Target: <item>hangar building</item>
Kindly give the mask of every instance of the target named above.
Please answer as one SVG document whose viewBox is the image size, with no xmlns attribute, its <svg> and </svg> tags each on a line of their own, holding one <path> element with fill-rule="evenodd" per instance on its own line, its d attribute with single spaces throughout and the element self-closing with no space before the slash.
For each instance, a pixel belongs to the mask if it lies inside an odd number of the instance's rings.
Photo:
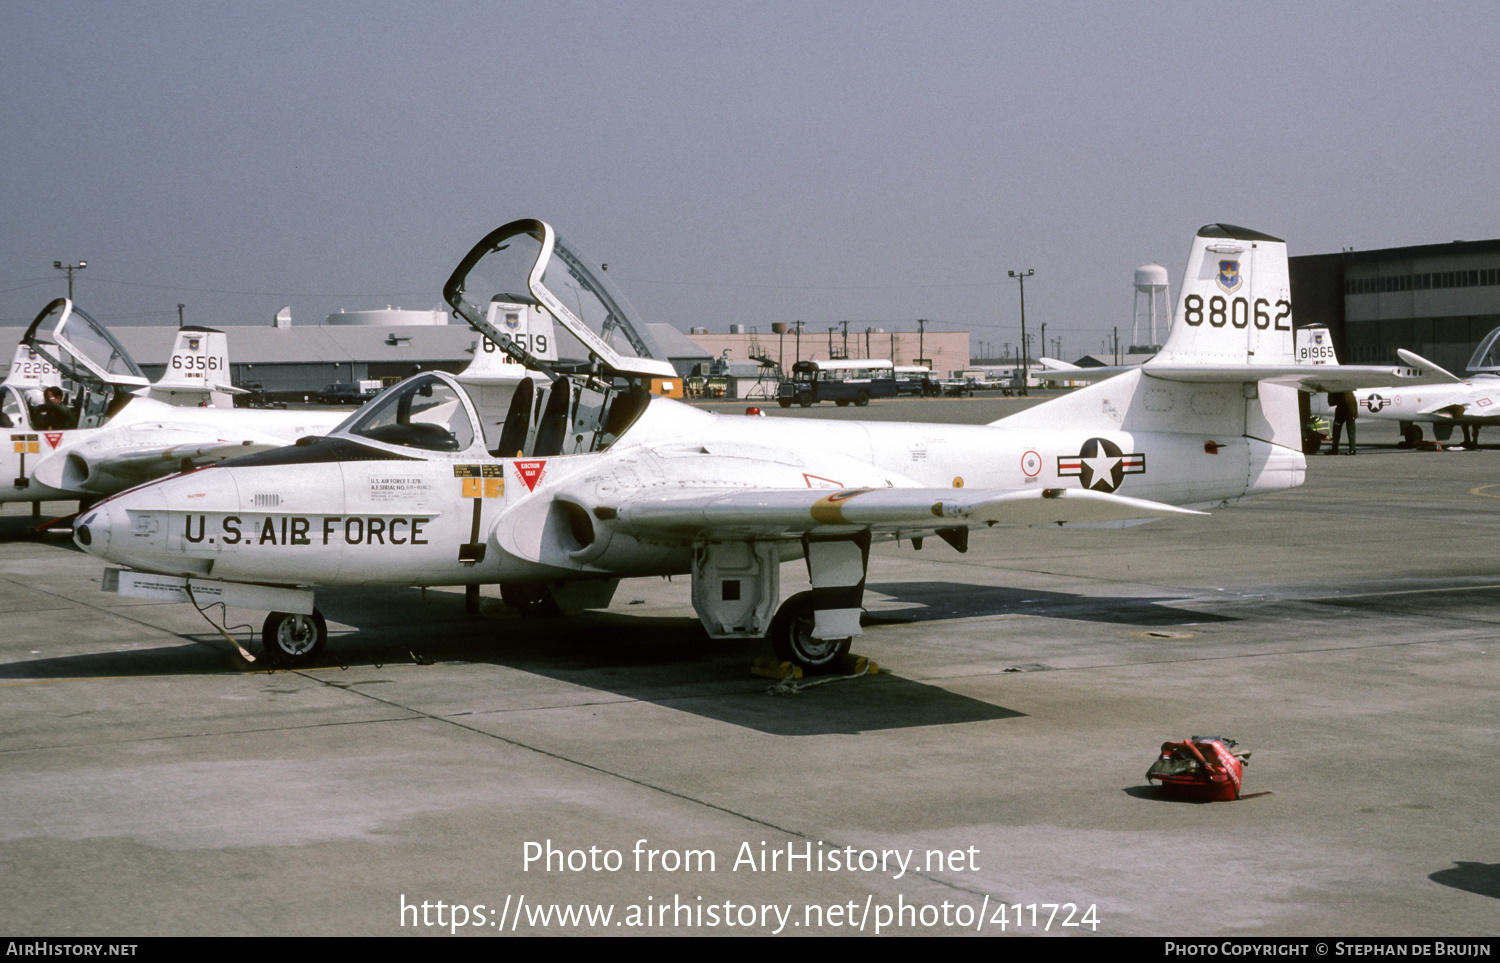
<svg viewBox="0 0 1500 963">
<path fill-rule="evenodd" d="M 1289 264 L 1297 324 L 1325 323 L 1330 329 L 1341 362 L 1369 364 L 1400 363 L 1394 351 L 1405 347 L 1461 376 L 1477 343 L 1500 323 L 1500 239 L 1493 239 L 1292 257 Z"/>
</svg>

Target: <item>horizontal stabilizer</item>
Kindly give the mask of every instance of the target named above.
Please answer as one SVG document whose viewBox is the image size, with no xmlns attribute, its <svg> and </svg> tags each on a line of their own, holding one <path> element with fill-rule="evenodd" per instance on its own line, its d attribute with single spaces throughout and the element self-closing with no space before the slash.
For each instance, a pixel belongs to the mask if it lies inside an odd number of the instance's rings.
<svg viewBox="0 0 1500 963">
<path fill-rule="evenodd" d="M 1162 380 L 1190 383 L 1266 382 L 1288 386 L 1311 392 L 1341 392 L 1367 388 L 1419 384 L 1426 380 L 1410 369 L 1390 366 L 1342 365 L 1197 365 L 1154 364 L 1149 362 L 1141 368 L 1145 375 Z"/>
<path fill-rule="evenodd" d="M 1368 388 L 1431 383 L 1430 372 L 1415 373 L 1412 369 L 1390 366 L 1320 364 L 1270 365 L 1182 364 L 1148 362 L 1143 365 L 1080 368 L 1067 374 L 1070 380 L 1097 382 L 1134 370 L 1159 380 L 1203 384 L 1265 382 L 1284 385 L 1315 393 L 1349 391 Z"/>
<path fill-rule="evenodd" d="M 1082 489 L 987 490 L 940 488 L 886 488 L 859 490 L 794 489 L 766 491 L 726 490 L 695 494 L 636 496 L 614 507 L 620 528 L 640 534 L 690 534 L 711 531 L 715 536 L 786 537 L 827 527 L 853 527 L 883 533 L 934 531 L 940 529 L 997 525 L 1043 525 L 1155 519 L 1168 516 L 1200 513 L 1157 502 Z"/>
</svg>

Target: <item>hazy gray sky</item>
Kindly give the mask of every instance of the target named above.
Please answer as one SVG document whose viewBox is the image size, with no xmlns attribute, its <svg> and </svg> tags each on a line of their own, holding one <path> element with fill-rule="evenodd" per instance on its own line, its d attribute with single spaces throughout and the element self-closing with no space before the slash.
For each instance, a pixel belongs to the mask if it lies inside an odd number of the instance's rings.
<svg viewBox="0 0 1500 963">
<path fill-rule="evenodd" d="M 283 303 L 305 324 L 341 308 L 433 307 L 456 260 L 491 227 L 520 216 L 541 217 L 602 262 L 646 318 L 682 326 L 803 320 L 815 331 L 845 319 L 909 325 L 917 316 L 973 329 L 976 339 L 1017 341 L 1018 295 L 1006 269 L 1036 269 L 1026 288 L 1028 330 L 1044 321 L 1069 356 L 1097 348 L 1111 326 L 1130 324 L 1133 268 L 1157 260 L 1178 280 L 1193 230 L 1217 220 L 1287 237 L 1293 254 L 1497 237 L 1500 5 L 1485 3 L 566 3 L 89 3 L 0 1 L 0 324 L 23 324 L 66 285 L 53 260 L 90 262 L 77 279 L 79 303 L 106 323 L 174 323 L 179 301 L 193 323 L 266 323 Z"/>
</svg>

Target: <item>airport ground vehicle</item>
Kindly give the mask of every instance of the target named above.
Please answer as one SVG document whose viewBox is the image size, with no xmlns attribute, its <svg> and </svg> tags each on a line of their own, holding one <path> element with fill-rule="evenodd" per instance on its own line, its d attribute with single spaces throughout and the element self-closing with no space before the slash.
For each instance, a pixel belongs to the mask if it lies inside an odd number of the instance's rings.
<svg viewBox="0 0 1500 963">
<path fill-rule="evenodd" d="M 841 407 L 852 404 L 861 407 L 866 406 L 873 399 L 897 397 L 899 387 L 893 364 L 890 360 L 870 359 L 838 359 L 834 360 L 806 360 L 795 363 L 790 377 L 778 387 L 778 404 L 785 409 L 795 403 L 803 407 L 830 400 Z"/>
</svg>

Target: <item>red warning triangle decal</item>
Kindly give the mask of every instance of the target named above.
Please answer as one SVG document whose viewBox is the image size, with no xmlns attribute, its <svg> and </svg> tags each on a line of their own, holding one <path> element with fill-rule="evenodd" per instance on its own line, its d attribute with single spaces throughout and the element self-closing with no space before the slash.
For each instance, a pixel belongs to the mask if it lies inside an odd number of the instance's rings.
<svg viewBox="0 0 1500 963">
<path fill-rule="evenodd" d="M 545 460 L 531 460 L 527 461 L 517 460 L 513 464 L 520 478 L 530 491 L 534 491 L 535 487 L 544 475 Z"/>
<path fill-rule="evenodd" d="M 45 432 L 44 435 L 51 448 L 56 449 L 62 438 L 62 432 Z"/>
</svg>

